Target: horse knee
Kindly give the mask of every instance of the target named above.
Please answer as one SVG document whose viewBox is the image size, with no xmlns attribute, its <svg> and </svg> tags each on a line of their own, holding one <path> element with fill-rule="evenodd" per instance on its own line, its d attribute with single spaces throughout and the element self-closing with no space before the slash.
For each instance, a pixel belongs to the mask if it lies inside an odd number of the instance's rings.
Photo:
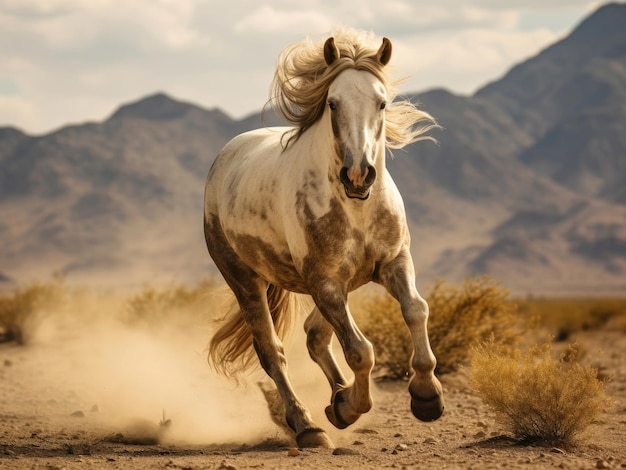
<svg viewBox="0 0 626 470">
<path fill-rule="evenodd" d="M 374 350 L 372 345 L 368 340 L 364 339 L 359 345 L 351 348 L 345 352 L 345 357 L 347 363 L 354 373 L 364 372 L 369 373 L 372 369 L 374 365 Z"/>
<path fill-rule="evenodd" d="M 403 309 L 403 315 L 405 322 L 410 329 L 416 328 L 426 324 L 429 316 L 429 307 L 427 302 L 423 298 L 419 297 L 411 299 L 409 308 Z"/>
</svg>

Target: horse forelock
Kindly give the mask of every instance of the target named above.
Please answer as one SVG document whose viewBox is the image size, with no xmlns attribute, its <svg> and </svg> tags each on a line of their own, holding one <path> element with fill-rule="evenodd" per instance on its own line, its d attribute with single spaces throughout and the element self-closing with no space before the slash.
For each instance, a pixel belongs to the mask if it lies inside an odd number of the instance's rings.
<svg viewBox="0 0 626 470">
<path fill-rule="evenodd" d="M 438 127 L 434 119 L 427 113 L 417 109 L 415 105 L 406 99 L 396 100 L 398 82 L 389 77 L 385 65 L 378 61 L 376 56 L 380 43 L 372 33 L 348 29 L 343 29 L 333 33 L 335 45 L 339 51 L 339 59 L 327 66 L 324 56 L 323 42 L 314 42 L 309 39 L 288 46 L 280 53 L 273 81 L 270 102 L 272 108 L 282 114 L 285 119 L 296 127 L 296 132 L 288 137 L 285 147 L 298 138 L 322 117 L 325 110 L 328 91 L 333 81 L 345 70 L 352 69 L 369 72 L 379 80 L 385 88 L 389 104 L 385 114 L 385 123 L 386 147 L 391 148 L 401 148 L 410 143 L 425 139 L 433 139 L 425 134 L 430 130 Z"/>
</svg>

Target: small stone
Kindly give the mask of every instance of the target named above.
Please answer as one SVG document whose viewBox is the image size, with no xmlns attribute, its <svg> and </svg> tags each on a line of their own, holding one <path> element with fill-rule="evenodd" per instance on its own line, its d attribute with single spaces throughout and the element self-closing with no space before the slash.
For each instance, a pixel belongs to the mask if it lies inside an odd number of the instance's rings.
<svg viewBox="0 0 626 470">
<path fill-rule="evenodd" d="M 290 457 L 295 457 L 300 455 L 300 453 L 297 448 L 289 448 L 287 454 Z"/>
<path fill-rule="evenodd" d="M 434 438 L 430 437 L 428 437 L 422 442 L 425 444 L 436 444 L 437 442 Z"/>
<path fill-rule="evenodd" d="M 379 434 L 378 431 L 372 429 L 366 428 L 359 428 L 354 431 L 355 433 L 364 434 Z"/>
<path fill-rule="evenodd" d="M 85 417 L 85 413 L 81 410 L 78 410 L 70 414 L 70 416 L 79 418 L 83 418 Z"/>
<path fill-rule="evenodd" d="M 561 454 L 565 454 L 565 451 L 559 448 L 554 447 L 550 449 L 550 452 L 553 453 Z"/>
<path fill-rule="evenodd" d="M 218 470 L 237 470 L 235 466 L 227 463 L 226 461 L 222 461 L 219 467 L 218 466 Z"/>
<path fill-rule="evenodd" d="M 396 438 L 400 438 L 404 436 L 400 433 L 398 433 L 394 434 L 395 439 Z"/>
<path fill-rule="evenodd" d="M 94 413 L 98 413 L 100 410 L 98 405 L 96 404 L 95 404 L 91 407 L 90 411 Z"/>
<path fill-rule="evenodd" d="M 596 469 L 609 469 L 610 467 L 610 463 L 602 459 L 598 459 L 596 463 Z"/>
<path fill-rule="evenodd" d="M 476 425 L 485 429 L 489 428 L 488 427 L 488 426 L 485 422 L 481 421 L 478 421 L 476 424 Z"/>
<path fill-rule="evenodd" d="M 400 451 L 404 451 L 408 449 L 408 446 L 405 444 L 401 444 L 403 443 L 396 445 L 395 450 Z"/>
<path fill-rule="evenodd" d="M 357 451 L 352 449 L 342 447 L 338 447 L 334 449 L 332 454 L 335 455 L 359 455 L 361 454 Z"/>
<path fill-rule="evenodd" d="M 11 360 L 7 359 L 5 359 L 4 362 L 4 366 L 7 367 L 11 367 L 13 364 Z"/>
<path fill-rule="evenodd" d="M 486 433 L 484 431 L 480 431 L 472 436 L 474 437 L 472 438 L 477 439 L 481 439 L 486 437 Z"/>
<path fill-rule="evenodd" d="M 364 445 L 364 443 L 362 441 L 356 440 L 353 443 L 353 445 Z"/>
</svg>

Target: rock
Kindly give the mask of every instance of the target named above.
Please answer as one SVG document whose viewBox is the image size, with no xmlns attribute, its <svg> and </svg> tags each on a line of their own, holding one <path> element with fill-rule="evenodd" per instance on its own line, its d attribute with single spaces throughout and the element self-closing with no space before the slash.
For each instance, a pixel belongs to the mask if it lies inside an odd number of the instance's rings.
<svg viewBox="0 0 626 470">
<path fill-rule="evenodd" d="M 565 454 L 565 451 L 559 448 L 554 447 L 550 449 L 551 454 L 552 453 L 561 454 Z"/>
<path fill-rule="evenodd" d="M 379 434 L 378 431 L 372 429 L 366 428 L 361 428 L 354 430 L 355 433 L 364 434 Z"/>
<path fill-rule="evenodd" d="M 222 461 L 219 467 L 218 466 L 218 470 L 237 470 L 237 468 L 233 465 L 229 464 L 225 461 Z"/>
<path fill-rule="evenodd" d="M 70 414 L 70 416 L 79 418 L 83 418 L 85 417 L 85 413 L 81 410 L 78 410 Z"/>
<path fill-rule="evenodd" d="M 295 457 L 300 455 L 300 453 L 297 448 L 289 448 L 287 454 L 290 457 Z"/>
<path fill-rule="evenodd" d="M 597 469 L 609 469 L 610 467 L 610 463 L 602 459 L 598 459 L 595 467 Z"/>
<path fill-rule="evenodd" d="M 90 411 L 94 413 L 96 413 L 100 411 L 99 406 L 96 404 L 95 404 L 91 407 Z"/>
<path fill-rule="evenodd" d="M 364 443 L 362 441 L 356 440 L 353 443 L 353 445 L 364 445 Z"/>
<path fill-rule="evenodd" d="M 400 451 L 404 451 L 408 449 L 408 446 L 405 444 L 401 444 L 403 443 L 396 445 L 395 450 Z"/>
<path fill-rule="evenodd" d="M 428 437 L 422 442 L 425 444 L 436 444 L 437 442 L 434 438 L 430 437 Z"/>
<path fill-rule="evenodd" d="M 335 455 L 359 455 L 361 454 L 357 451 L 352 449 L 342 447 L 338 447 L 334 449 L 332 454 Z"/>
<path fill-rule="evenodd" d="M 480 431 L 474 435 L 473 436 L 474 439 L 482 439 L 486 437 L 486 433 L 484 431 Z"/>
</svg>

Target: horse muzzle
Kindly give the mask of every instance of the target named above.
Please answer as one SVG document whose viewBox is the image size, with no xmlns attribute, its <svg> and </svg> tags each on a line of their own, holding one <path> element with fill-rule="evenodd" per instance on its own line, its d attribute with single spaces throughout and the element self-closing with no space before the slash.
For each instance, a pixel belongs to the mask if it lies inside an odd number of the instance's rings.
<svg viewBox="0 0 626 470">
<path fill-rule="evenodd" d="M 376 179 L 376 169 L 372 166 L 368 166 L 366 169 L 365 178 L 358 178 L 363 180 L 361 184 L 355 184 L 354 180 L 349 175 L 349 171 L 347 167 L 343 167 L 340 171 L 339 178 L 344 187 L 347 198 L 366 200 L 370 194 L 370 189 Z"/>
</svg>

